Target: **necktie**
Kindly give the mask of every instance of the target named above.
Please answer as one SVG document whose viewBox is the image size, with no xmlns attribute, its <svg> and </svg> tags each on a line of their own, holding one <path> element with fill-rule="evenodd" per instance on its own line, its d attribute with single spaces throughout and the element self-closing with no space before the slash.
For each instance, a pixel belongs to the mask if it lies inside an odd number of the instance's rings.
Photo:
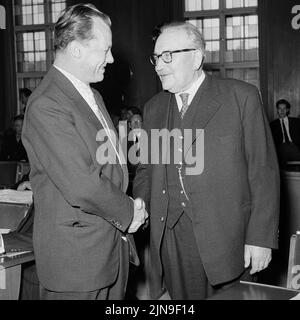
<svg viewBox="0 0 300 320">
<path fill-rule="evenodd" d="M 182 107 L 180 112 L 181 118 L 182 120 L 187 110 L 189 105 L 188 104 L 188 100 L 189 94 L 187 93 L 182 93 L 179 95 L 182 101 Z"/>
<path fill-rule="evenodd" d="M 281 124 L 283 132 L 283 143 L 290 142 L 286 129 L 284 122 L 283 118 L 282 120 L 281 118 Z"/>
<path fill-rule="evenodd" d="M 117 157 L 121 165 L 125 163 L 126 162 L 122 161 L 121 156 L 116 147 L 116 143 L 117 143 L 116 139 L 116 135 L 114 138 L 111 134 L 111 130 L 104 116 L 100 106 L 98 105 L 96 101 L 93 93 L 91 89 L 89 95 L 90 102 L 95 113 L 97 117 L 101 123 L 113 147 L 115 151 Z"/>
</svg>

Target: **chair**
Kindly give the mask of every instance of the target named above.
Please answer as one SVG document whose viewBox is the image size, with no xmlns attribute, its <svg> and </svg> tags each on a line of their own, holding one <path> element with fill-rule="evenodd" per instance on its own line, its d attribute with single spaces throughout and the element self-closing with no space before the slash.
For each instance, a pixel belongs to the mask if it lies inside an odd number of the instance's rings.
<svg viewBox="0 0 300 320">
<path fill-rule="evenodd" d="M 287 288 L 291 289 L 300 290 L 300 231 L 297 231 L 296 234 L 293 234 L 290 239 L 289 260 L 288 266 L 287 283 Z"/>
<path fill-rule="evenodd" d="M 15 161 L 0 161 L 0 189 L 9 188 L 13 186 L 16 182 L 17 168 L 18 163 Z"/>
<path fill-rule="evenodd" d="M 30 205 L 29 204 L 9 203 L 4 202 L 0 202 L 0 229 L 9 229 L 12 231 L 16 230 L 19 225 L 21 221 L 24 217 L 29 209 Z"/>
</svg>

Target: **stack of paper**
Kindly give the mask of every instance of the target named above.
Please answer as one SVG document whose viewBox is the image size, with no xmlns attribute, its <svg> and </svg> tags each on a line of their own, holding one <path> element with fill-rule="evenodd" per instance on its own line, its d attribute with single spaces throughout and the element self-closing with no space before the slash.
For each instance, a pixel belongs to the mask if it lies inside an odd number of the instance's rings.
<svg viewBox="0 0 300 320">
<path fill-rule="evenodd" d="M 4 190 L 0 190 L 0 202 L 17 203 L 27 204 L 31 204 L 33 200 L 33 194 L 31 190 L 21 191 L 14 190 L 10 189 L 2 189 Z"/>
</svg>

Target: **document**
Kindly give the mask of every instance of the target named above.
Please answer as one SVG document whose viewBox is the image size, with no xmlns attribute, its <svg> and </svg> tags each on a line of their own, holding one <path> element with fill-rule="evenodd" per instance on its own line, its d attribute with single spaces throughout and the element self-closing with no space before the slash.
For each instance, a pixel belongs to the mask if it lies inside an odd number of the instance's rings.
<svg viewBox="0 0 300 320">
<path fill-rule="evenodd" d="M 2 189 L 4 190 L 0 190 L 0 202 L 12 203 L 31 204 L 33 200 L 33 194 L 31 190 L 20 191 L 9 189 Z"/>
</svg>

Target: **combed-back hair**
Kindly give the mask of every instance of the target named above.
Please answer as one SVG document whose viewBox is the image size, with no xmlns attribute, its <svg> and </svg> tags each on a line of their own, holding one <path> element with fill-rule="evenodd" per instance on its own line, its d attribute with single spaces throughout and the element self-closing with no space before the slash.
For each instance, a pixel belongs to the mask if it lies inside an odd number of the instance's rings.
<svg viewBox="0 0 300 320">
<path fill-rule="evenodd" d="M 88 3 L 86 4 L 81 3 L 76 5 L 68 7 L 64 10 L 55 25 L 54 34 L 54 46 L 55 50 L 65 49 L 70 42 L 76 40 L 82 41 L 85 40 L 89 40 L 93 38 L 93 34 L 92 32 L 93 26 L 93 18 L 98 17 L 102 19 L 104 23 L 111 27 L 111 21 L 108 15 L 105 14 L 100 11 L 93 5 Z"/>
<path fill-rule="evenodd" d="M 162 34 L 165 30 L 170 29 L 176 28 L 185 30 L 187 34 L 191 39 L 195 47 L 195 48 L 200 49 L 203 56 L 205 56 L 205 41 L 201 32 L 192 24 L 188 22 L 182 21 L 174 21 L 176 22 L 172 22 L 162 25 L 163 26 L 158 26 L 153 30 L 152 37 L 152 38 L 155 43 L 160 34 Z"/>
</svg>

